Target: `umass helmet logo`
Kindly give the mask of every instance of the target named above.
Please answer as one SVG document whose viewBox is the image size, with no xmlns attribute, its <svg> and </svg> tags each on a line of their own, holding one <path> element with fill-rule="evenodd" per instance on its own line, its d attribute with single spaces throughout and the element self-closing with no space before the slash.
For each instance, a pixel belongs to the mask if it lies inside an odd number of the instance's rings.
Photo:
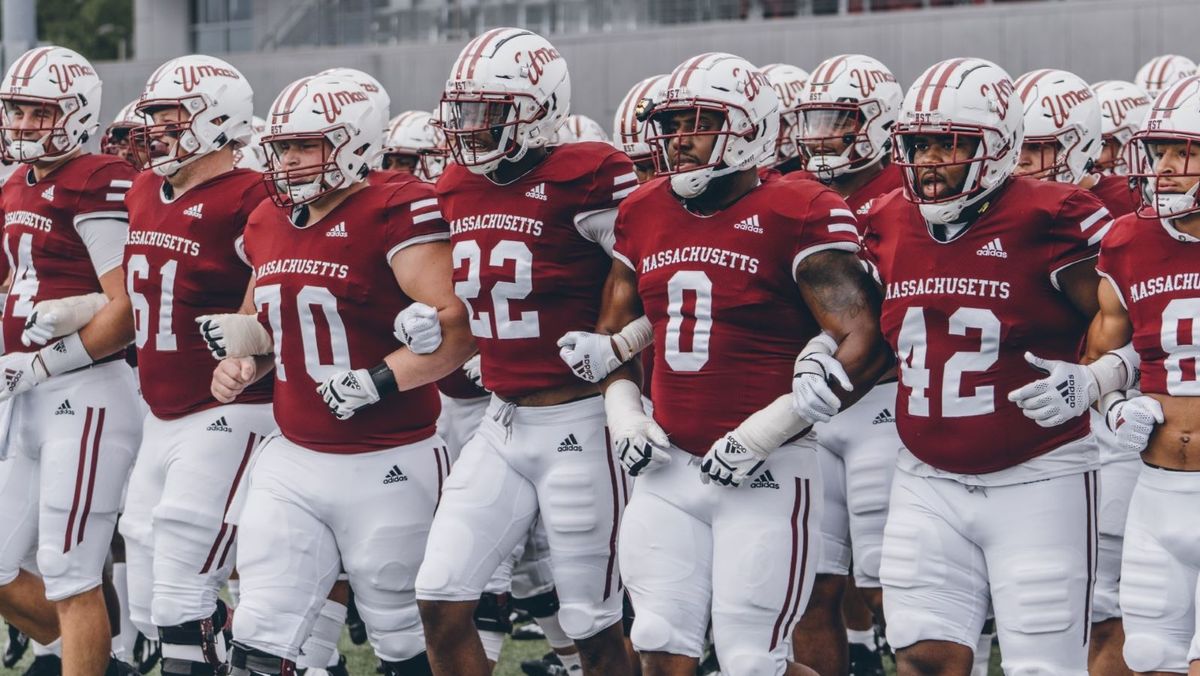
<svg viewBox="0 0 1200 676">
<path fill-rule="evenodd" d="M 786 109 L 792 108 L 799 97 L 799 95 L 804 86 L 804 82 L 800 80 L 792 80 L 785 83 L 780 83 L 772 85 L 780 101 L 781 108 Z"/>
<path fill-rule="evenodd" d="M 55 82 L 63 94 L 68 93 L 75 80 L 80 77 L 95 76 L 94 70 L 86 65 L 75 63 L 50 63 L 49 68 L 52 75 L 51 81 Z"/>
<path fill-rule="evenodd" d="M 342 90 L 330 93 L 318 92 L 313 95 L 314 102 L 318 105 L 327 122 L 332 123 L 337 122 L 344 107 L 350 104 L 369 101 L 368 96 L 361 91 L 351 91 Z"/>
<path fill-rule="evenodd" d="M 531 50 L 524 52 L 517 52 L 514 56 L 515 62 L 523 67 L 531 84 L 537 85 L 545 73 L 545 66 L 550 63 L 561 58 L 557 50 L 551 47 L 543 47 L 536 50 Z"/>
<path fill-rule="evenodd" d="M 1010 97 L 1014 93 L 1015 89 L 1011 80 L 1007 79 L 1003 79 L 997 82 L 983 84 L 980 88 L 980 94 L 984 96 L 989 96 L 994 98 L 997 112 L 1002 119 L 1006 118 L 1010 105 Z"/>
<path fill-rule="evenodd" d="M 1114 126 L 1118 127 L 1122 126 L 1128 116 L 1129 112 L 1139 107 L 1146 106 L 1150 104 L 1149 98 L 1145 96 L 1129 96 L 1114 100 L 1101 101 L 1101 106 L 1104 116 L 1109 118 Z"/>
<path fill-rule="evenodd" d="M 180 84 L 185 92 L 191 92 L 199 85 L 202 79 L 210 77 L 222 77 L 234 79 L 240 79 L 239 75 L 232 69 L 209 65 L 199 65 L 195 66 L 178 66 L 175 70 L 176 82 Z"/>
<path fill-rule="evenodd" d="M 761 72 L 757 70 L 748 70 L 743 72 L 741 68 L 733 68 L 732 75 L 736 78 L 740 78 L 744 77 L 743 91 L 748 101 L 754 101 L 758 96 L 762 89 L 772 87 L 766 76 Z"/>
<path fill-rule="evenodd" d="M 865 69 L 855 69 L 850 71 L 850 75 L 855 81 L 862 97 L 866 97 L 870 96 L 880 83 L 889 82 L 897 82 L 896 78 L 891 73 L 876 69 L 867 70 Z"/>
<path fill-rule="evenodd" d="M 1094 97 L 1091 90 L 1087 88 L 1076 90 L 1065 94 L 1043 97 L 1041 102 L 1043 107 L 1049 114 L 1057 129 L 1063 127 L 1066 123 L 1071 111 L 1081 103 Z"/>
</svg>

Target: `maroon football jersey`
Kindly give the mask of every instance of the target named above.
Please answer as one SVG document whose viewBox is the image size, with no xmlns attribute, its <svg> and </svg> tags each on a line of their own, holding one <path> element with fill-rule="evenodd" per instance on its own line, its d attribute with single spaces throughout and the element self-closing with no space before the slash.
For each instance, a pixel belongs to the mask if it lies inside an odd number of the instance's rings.
<svg viewBox="0 0 1200 676">
<path fill-rule="evenodd" d="M 124 198 L 136 173 L 127 162 L 110 155 L 82 154 L 65 163 L 40 181 L 34 182 L 32 170 L 21 166 L 6 182 L 2 194 L 4 218 L 4 248 L 14 273 L 13 283 L 7 296 L 3 320 L 4 347 L 9 352 L 36 351 L 40 345 L 24 346 L 19 339 L 26 320 L 37 302 L 102 291 L 89 253 L 76 228 L 77 224 L 89 217 L 127 220 Z M 124 358 L 119 352 L 114 358 Z"/>
<path fill-rule="evenodd" d="M 637 273 L 639 295 L 654 330 L 654 375 L 651 390 L 655 418 L 679 448 L 702 456 L 718 438 L 737 427 L 747 417 L 790 390 L 795 357 L 820 329 L 804 303 L 794 276 L 795 265 L 806 256 L 826 249 L 859 250 L 856 221 L 842 197 L 815 181 L 767 181 L 721 212 L 708 217 L 695 216 L 671 193 L 667 178 L 644 184 L 618 211 L 616 255 Z"/>
<path fill-rule="evenodd" d="M 124 256 L 127 289 L 133 306 L 141 393 L 156 418 L 172 419 L 219 405 L 209 392 L 214 361 L 197 327 L 196 318 L 204 314 L 237 313 L 243 302 L 252 271 L 239 256 L 234 242 L 241 236 L 249 215 L 268 195 L 259 173 L 246 169 L 235 169 L 194 187 L 171 202 L 163 196 L 164 179 L 148 171 L 139 175 L 125 198 L 131 224 Z M 263 403 L 271 400 L 272 377 L 251 385 L 238 399 L 238 403 Z"/>
<path fill-rule="evenodd" d="M 438 390 L 447 397 L 458 399 L 472 399 L 487 396 L 488 392 L 477 386 L 460 367 L 436 382 Z"/>
<path fill-rule="evenodd" d="M 1047 430 L 1024 416 L 1006 394 L 1042 376 L 1022 358 L 1026 350 L 1044 358 L 1075 361 L 1088 322 L 1056 287 L 1059 271 L 1097 255 L 1099 242 L 1113 220 L 1095 195 L 1073 186 L 1018 177 L 1000 189 L 982 215 L 954 239 L 944 243 L 934 239 L 918 208 L 896 191 L 874 201 L 867 215 L 861 217 L 865 245 L 886 287 L 881 329 L 899 357 L 900 382 L 896 413 L 898 431 L 907 448 L 922 461 L 946 471 L 979 475 L 1011 467 L 1089 434 L 1087 415 Z"/>
<path fill-rule="evenodd" d="M 1097 196 L 1109 210 L 1111 215 L 1116 218 L 1135 212 L 1140 204 L 1140 199 L 1136 192 L 1130 189 L 1128 177 L 1115 175 L 1101 175 L 1097 183 L 1091 188 L 1091 192 Z"/>
<path fill-rule="evenodd" d="M 291 441 L 315 451 L 346 454 L 376 451 L 420 441 L 432 435 L 441 406 L 433 383 L 404 392 L 387 393 L 382 401 L 361 410 L 344 422 L 335 418 L 315 389 L 322 381 L 344 370 L 374 367 L 400 346 L 392 336 L 394 316 L 413 301 L 399 288 L 388 259 L 403 247 L 449 239 L 431 185 L 414 180 L 405 183 L 369 186 L 350 196 L 314 225 L 299 229 L 290 222 L 289 212 L 265 201 L 252 213 L 245 228 L 244 248 L 255 274 L 255 300 L 261 320 L 274 337 L 275 355 L 274 415 L 282 433 Z"/>
<path fill-rule="evenodd" d="M 1111 281 L 1128 313 L 1133 326 L 1133 343 L 1141 361 L 1141 388 L 1143 392 L 1174 396 L 1200 396 L 1200 377 L 1197 367 L 1200 356 L 1200 265 L 1193 256 L 1200 254 L 1200 241 L 1171 227 L 1169 222 L 1156 219 L 1142 219 L 1130 214 L 1117 220 L 1102 244 L 1098 270 Z"/>
<path fill-rule="evenodd" d="M 367 177 L 367 182 L 371 185 L 381 185 L 389 183 L 406 183 L 414 178 L 411 172 L 407 172 L 395 170 L 387 170 L 378 169 L 370 171 Z"/>
<path fill-rule="evenodd" d="M 469 308 L 471 329 L 481 352 L 484 387 L 508 399 L 551 388 L 575 385 L 580 381 L 558 356 L 557 339 L 570 330 L 594 331 L 603 286 L 612 262 L 603 248 L 580 233 L 575 219 L 588 212 L 613 208 L 638 185 L 629 157 L 607 143 L 583 142 L 556 147 L 539 165 L 519 179 L 502 187 L 457 165 L 449 165 L 436 186 L 443 214 L 450 227 L 453 244 L 455 292 Z"/>
</svg>

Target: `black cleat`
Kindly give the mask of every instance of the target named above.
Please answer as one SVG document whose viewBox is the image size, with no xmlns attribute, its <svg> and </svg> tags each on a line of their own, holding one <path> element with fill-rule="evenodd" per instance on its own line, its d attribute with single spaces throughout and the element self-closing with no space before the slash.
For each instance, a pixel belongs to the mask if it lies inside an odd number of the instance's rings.
<svg viewBox="0 0 1200 676">
<path fill-rule="evenodd" d="M 552 650 L 540 659 L 530 660 L 523 661 L 520 666 L 523 673 L 529 676 L 566 676 L 574 673 L 562 665 L 561 661 L 557 655 Z M 575 676 L 582 672 L 574 672 Z"/>
<path fill-rule="evenodd" d="M 697 676 L 712 676 L 721 674 L 721 669 L 714 647 L 709 646 L 707 653 L 697 668 Z"/>
<path fill-rule="evenodd" d="M 536 621 L 532 621 L 513 628 L 511 635 L 512 639 L 520 641 L 527 640 L 545 640 L 545 633 Z"/>
<path fill-rule="evenodd" d="M 350 638 L 353 644 L 358 645 L 362 645 L 366 643 L 368 639 L 366 627 L 359 613 L 355 603 L 352 591 L 347 604 L 347 626 Z"/>
<path fill-rule="evenodd" d="M 35 656 L 33 661 L 27 669 L 23 672 L 22 676 L 61 676 L 62 672 L 61 658 L 53 654 Z"/>
<path fill-rule="evenodd" d="M 158 664 L 161 659 L 161 645 L 158 640 L 149 638 L 139 632 L 135 640 L 133 655 L 137 672 L 144 675 L 150 673 Z"/>
<path fill-rule="evenodd" d="M 105 672 L 105 676 L 139 676 L 139 671 L 134 666 L 112 657 Z"/>
<path fill-rule="evenodd" d="M 849 672 L 850 676 L 885 676 L 885 672 L 879 652 L 861 644 L 851 643 L 849 647 L 849 661 L 850 667 Z"/>
<path fill-rule="evenodd" d="M 7 628 L 8 632 L 8 640 L 3 654 L 2 663 L 3 667 L 12 669 L 24 657 L 29 645 L 29 638 L 14 626 L 10 624 Z"/>
</svg>

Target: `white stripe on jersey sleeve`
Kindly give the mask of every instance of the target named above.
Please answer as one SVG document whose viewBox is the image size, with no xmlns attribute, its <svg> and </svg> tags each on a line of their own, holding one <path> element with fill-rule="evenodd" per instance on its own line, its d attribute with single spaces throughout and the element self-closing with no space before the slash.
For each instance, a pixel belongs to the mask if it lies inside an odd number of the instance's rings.
<svg viewBox="0 0 1200 676">
<path fill-rule="evenodd" d="M 1091 215 L 1080 223 L 1080 227 L 1081 231 L 1086 231 L 1098 222 L 1107 216 L 1109 216 L 1109 212 L 1107 208 L 1103 207 Z"/>
<path fill-rule="evenodd" d="M 614 201 L 623 199 L 629 195 L 636 190 L 639 186 L 635 184 L 623 189 L 614 192 L 612 198 Z"/>
<path fill-rule="evenodd" d="M 105 200 L 108 201 L 112 201 L 123 202 L 125 197 L 125 192 L 119 193 L 106 193 Z"/>
<path fill-rule="evenodd" d="M 614 180 L 614 186 L 618 186 L 623 184 L 637 181 L 637 176 L 635 172 L 629 172 L 629 173 L 615 177 Z"/>
<path fill-rule="evenodd" d="M 116 189 L 124 188 L 127 189 L 132 187 L 132 180 L 115 179 L 110 182 L 110 187 Z"/>
<path fill-rule="evenodd" d="M 447 232 L 442 233 L 433 233 L 414 237 L 399 243 L 390 249 L 387 253 L 385 259 L 390 266 L 393 257 L 402 250 L 409 247 L 417 245 L 440 241 L 448 241 L 451 235 Z"/>
<path fill-rule="evenodd" d="M 442 218 L 442 215 L 440 211 L 434 211 L 414 216 L 412 220 L 414 224 L 418 224 Z"/>
<path fill-rule="evenodd" d="M 428 198 L 430 199 L 419 200 L 410 204 L 410 211 L 418 211 L 438 204 L 438 200 L 435 198 Z"/>
<path fill-rule="evenodd" d="M 853 218 L 854 216 L 853 212 L 847 209 L 830 209 L 830 217 L 836 217 L 840 216 Z"/>
<path fill-rule="evenodd" d="M 845 241 L 841 242 L 832 242 L 813 246 L 803 250 L 794 257 L 791 267 L 791 271 L 794 281 L 798 282 L 796 275 L 796 270 L 799 264 L 806 258 L 812 255 L 823 251 L 834 250 L 846 251 L 852 253 L 857 253 L 859 250 L 859 245 L 852 242 Z"/>
<path fill-rule="evenodd" d="M 1090 246 L 1099 243 L 1111 228 L 1115 222 L 1110 220 L 1109 222 L 1088 238 L 1087 243 Z"/>
<path fill-rule="evenodd" d="M 845 232 L 857 234 L 858 231 L 855 225 L 837 223 L 839 224 L 831 224 L 827 226 L 828 231 L 832 233 Z"/>
</svg>

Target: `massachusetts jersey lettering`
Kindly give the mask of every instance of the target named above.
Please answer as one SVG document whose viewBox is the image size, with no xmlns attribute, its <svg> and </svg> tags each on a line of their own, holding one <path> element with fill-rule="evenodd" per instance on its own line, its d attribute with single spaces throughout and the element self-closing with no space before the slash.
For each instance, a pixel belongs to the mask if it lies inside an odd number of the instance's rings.
<svg viewBox="0 0 1200 676">
<path fill-rule="evenodd" d="M 40 181 L 34 183 L 31 171 L 23 166 L 10 176 L 2 192 L 4 223 L 4 249 L 14 273 L 13 282 L 6 299 L 3 320 L 3 344 L 8 352 L 38 350 L 40 345 L 24 346 L 19 338 L 34 304 L 42 301 L 102 291 L 88 252 L 75 226 L 90 217 L 126 220 L 125 195 L 136 173 L 127 162 L 110 155 L 82 154 L 66 163 Z M 112 358 L 124 358 L 122 353 Z"/>
<path fill-rule="evenodd" d="M 808 255 L 831 249 L 858 251 L 857 223 L 842 198 L 816 181 L 769 180 L 722 212 L 703 219 L 688 212 L 672 194 L 665 178 L 641 186 L 618 210 L 615 256 L 637 273 L 639 294 L 654 331 L 654 377 L 650 391 L 655 417 L 675 445 L 695 455 L 704 455 L 713 442 L 782 394 L 790 392 L 793 360 L 819 328 L 805 305 L 793 274 L 797 263 Z M 749 221 L 756 229 L 738 228 Z"/>
<path fill-rule="evenodd" d="M 437 185 L 438 198 L 452 235 L 455 292 L 469 308 L 471 329 L 481 352 L 484 387 L 510 399 L 545 389 L 578 384 L 578 379 L 558 357 L 557 338 L 571 330 L 593 330 L 598 316 L 600 295 L 612 261 L 599 243 L 588 240 L 575 225 L 580 214 L 613 208 L 637 186 L 632 164 L 624 154 L 605 143 L 583 142 L 556 147 L 540 165 L 515 182 L 501 187 L 456 165 L 449 165 Z"/>
<path fill-rule="evenodd" d="M 1001 188 L 978 220 L 950 242 L 935 241 L 917 207 L 896 191 L 874 201 L 862 219 L 865 246 L 887 289 L 881 318 L 884 334 L 898 355 L 900 380 L 896 412 L 898 431 L 907 448 L 919 459 L 946 472 L 982 474 L 1012 467 L 1089 434 L 1087 416 L 1048 430 L 1025 417 L 1006 394 L 1040 376 L 1022 358 L 1026 350 L 1048 359 L 1076 360 L 1088 322 L 1057 288 L 1059 271 L 1096 256 L 1099 242 L 1112 223 L 1107 210 L 1092 193 L 1062 184 L 1015 178 Z"/>
<path fill-rule="evenodd" d="M 126 198 L 131 225 L 124 255 L 126 286 L 132 306 L 142 395 L 156 418 L 172 419 L 219 405 L 208 391 L 214 362 L 196 327 L 197 316 L 239 311 L 252 273 L 236 251 L 235 241 L 241 237 L 249 214 L 266 198 L 267 192 L 259 173 L 245 169 L 235 169 L 196 186 L 169 203 L 162 193 L 164 179 L 148 171 L 139 175 Z M 269 376 L 249 387 L 238 399 L 239 404 L 270 402 L 273 378 Z"/>
<path fill-rule="evenodd" d="M 1141 390 L 1147 393 L 1175 396 L 1200 396 L 1200 269 L 1194 257 L 1200 250 L 1200 242 L 1178 231 L 1164 221 L 1137 218 L 1133 213 L 1119 219 L 1102 244 L 1098 269 L 1113 285 L 1128 313 L 1133 326 L 1133 342 L 1141 361 Z"/>
<path fill-rule="evenodd" d="M 259 317 L 274 338 L 275 358 L 274 414 L 281 431 L 286 438 L 314 451 L 347 454 L 376 451 L 416 442 L 432 435 L 441 406 L 433 383 L 409 391 L 388 393 L 380 403 L 360 410 L 350 420 L 337 421 L 315 389 L 326 378 L 344 370 L 373 367 L 400 346 L 391 334 L 394 315 L 412 302 L 399 288 L 389 262 L 392 256 L 405 247 L 449 239 L 430 186 L 414 179 L 407 182 L 372 185 L 349 197 L 315 225 L 300 230 L 292 225 L 286 212 L 267 200 L 251 214 L 244 236 L 245 253 L 257 273 L 254 292 Z M 345 236 L 327 237 L 327 233 L 340 225 Z"/>
</svg>

